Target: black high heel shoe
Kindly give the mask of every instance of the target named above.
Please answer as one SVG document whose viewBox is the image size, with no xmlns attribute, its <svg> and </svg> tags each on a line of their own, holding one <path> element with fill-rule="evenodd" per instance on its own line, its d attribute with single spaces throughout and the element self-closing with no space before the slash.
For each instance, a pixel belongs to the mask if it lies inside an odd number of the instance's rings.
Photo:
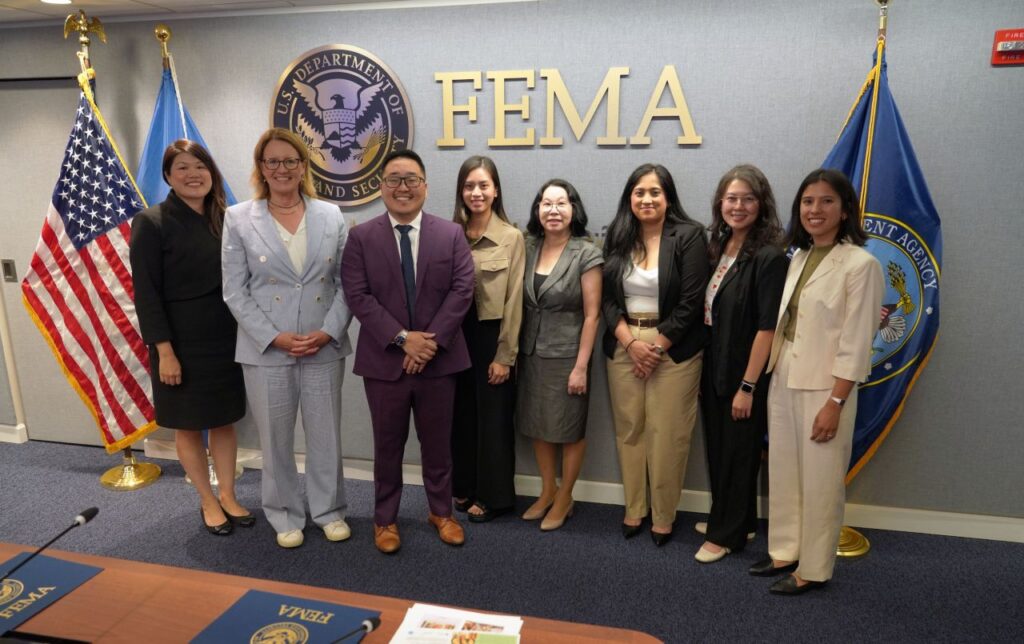
<svg viewBox="0 0 1024 644">
<path fill-rule="evenodd" d="M 221 508 L 228 520 L 230 524 L 245 528 L 250 528 L 255 525 L 256 519 L 251 513 L 239 516 L 230 514 L 222 505 Z"/>
<path fill-rule="evenodd" d="M 657 547 L 660 547 L 666 544 L 671 540 L 673 532 L 665 533 L 654 532 L 652 529 L 650 533 L 652 540 Z"/>
<path fill-rule="evenodd" d="M 206 523 L 204 513 L 202 507 L 200 507 L 201 520 L 204 526 L 209 533 L 218 536 L 227 536 L 231 534 L 233 530 L 233 527 L 230 518 L 221 524 L 215 526 L 211 526 Z"/>
<path fill-rule="evenodd" d="M 640 533 L 642 529 L 642 522 L 634 526 L 626 524 L 625 523 L 621 524 L 623 537 L 626 539 L 629 539 L 634 537 Z"/>
</svg>

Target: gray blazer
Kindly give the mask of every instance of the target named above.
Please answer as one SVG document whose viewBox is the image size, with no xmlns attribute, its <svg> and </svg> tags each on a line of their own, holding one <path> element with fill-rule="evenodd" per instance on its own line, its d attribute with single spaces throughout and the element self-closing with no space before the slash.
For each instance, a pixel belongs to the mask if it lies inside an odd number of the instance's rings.
<svg viewBox="0 0 1024 644">
<path fill-rule="evenodd" d="M 529 235 L 526 241 L 526 255 L 524 285 L 524 305 L 520 347 L 520 353 L 547 358 L 573 358 L 577 356 L 584 317 L 581 277 L 588 270 L 604 263 L 601 251 L 585 238 L 574 237 L 570 239 L 551 272 L 537 291 L 534 287 L 534 277 L 542 240 Z"/>
<path fill-rule="evenodd" d="M 280 332 L 307 333 L 321 329 L 334 339 L 314 354 L 300 359 L 313 363 L 325 363 L 342 359 L 352 352 L 347 332 L 352 317 L 343 296 L 340 274 L 340 260 L 349 232 L 339 207 L 318 200 L 306 198 L 307 258 L 301 275 L 296 273 L 264 200 L 250 200 L 231 207 L 226 212 L 222 237 L 222 274 L 224 299 L 238 323 L 235 360 L 243 365 L 280 366 L 294 364 L 298 359 L 272 347 L 271 343 Z"/>
</svg>

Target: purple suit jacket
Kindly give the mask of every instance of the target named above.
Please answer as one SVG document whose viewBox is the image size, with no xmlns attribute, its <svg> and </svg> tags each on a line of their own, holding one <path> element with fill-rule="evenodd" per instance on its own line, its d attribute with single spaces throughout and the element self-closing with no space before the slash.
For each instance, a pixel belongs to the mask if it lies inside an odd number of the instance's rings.
<svg viewBox="0 0 1024 644">
<path fill-rule="evenodd" d="M 353 372 L 362 377 L 393 381 L 401 377 L 404 351 L 391 343 L 402 329 L 434 333 L 439 350 L 420 375 L 426 377 L 449 375 L 467 369 L 471 362 L 460 326 L 474 296 L 474 263 L 463 230 L 458 225 L 423 212 L 417 262 L 414 320 L 409 321 L 398 246 L 388 216 L 384 214 L 352 228 L 342 256 L 341 277 L 345 297 L 350 310 L 361 324 Z"/>
</svg>

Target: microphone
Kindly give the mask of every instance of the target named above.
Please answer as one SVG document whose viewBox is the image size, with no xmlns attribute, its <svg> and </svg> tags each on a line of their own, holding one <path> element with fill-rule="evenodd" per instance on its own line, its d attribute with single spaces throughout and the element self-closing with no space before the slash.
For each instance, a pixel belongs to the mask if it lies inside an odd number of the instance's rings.
<svg viewBox="0 0 1024 644">
<path fill-rule="evenodd" d="M 374 616 L 363 620 L 359 627 L 352 631 L 333 641 L 331 644 L 336 644 L 355 636 L 371 633 L 380 626 L 381 622 L 379 616 Z"/>
<path fill-rule="evenodd" d="M 75 517 L 74 522 L 55 537 L 49 541 L 12 569 L 4 574 L 2 579 L 8 579 L 18 570 L 67 533 L 74 528 L 85 524 L 92 520 L 99 512 L 98 508 L 92 507 L 83 511 Z"/>
</svg>

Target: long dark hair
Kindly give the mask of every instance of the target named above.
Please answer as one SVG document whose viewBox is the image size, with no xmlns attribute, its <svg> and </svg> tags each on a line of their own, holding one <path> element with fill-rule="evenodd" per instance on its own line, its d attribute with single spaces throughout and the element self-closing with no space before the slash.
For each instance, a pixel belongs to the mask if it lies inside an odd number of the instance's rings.
<svg viewBox="0 0 1024 644">
<path fill-rule="evenodd" d="M 722 213 L 722 201 L 729 185 L 736 180 L 745 182 L 758 200 L 758 214 L 753 226 L 749 231 L 736 259 L 748 259 L 765 245 L 776 245 L 780 243 L 783 232 L 777 212 L 776 202 L 770 184 L 761 170 L 751 164 L 742 164 L 734 167 L 721 178 L 712 201 L 712 219 L 709 229 L 710 235 L 708 251 L 711 265 L 716 265 L 733 231 L 724 221 Z"/>
<path fill-rule="evenodd" d="M 162 172 L 164 181 L 170 185 L 168 177 L 175 158 L 179 155 L 185 153 L 192 155 L 205 165 L 210 172 L 212 181 L 211 189 L 204 199 L 203 214 L 207 219 L 208 226 L 215 237 L 220 238 L 223 227 L 224 214 L 227 206 L 223 177 L 209 152 L 202 145 L 187 139 L 179 139 L 168 146 L 165 150 L 162 161 Z"/>
<path fill-rule="evenodd" d="M 466 159 L 459 170 L 456 185 L 456 195 L 453 216 L 453 222 L 460 224 L 465 232 L 470 219 L 470 215 L 466 207 L 462 194 L 463 187 L 469 174 L 475 169 L 482 168 L 488 173 L 494 185 L 496 195 L 491 207 L 492 213 L 507 223 L 509 221 L 503 207 L 501 183 L 496 166 L 490 157 L 476 155 Z"/>
<path fill-rule="evenodd" d="M 789 232 L 785 244 L 805 250 L 813 246 L 813 240 L 802 224 L 800 215 L 802 194 L 812 183 L 825 182 L 836 192 L 840 199 L 842 212 L 846 217 L 841 220 L 839 230 L 836 235 L 835 243 L 849 243 L 859 246 L 864 246 L 868 239 L 862 225 L 859 201 L 855 189 L 845 174 L 837 170 L 820 168 L 811 172 L 803 181 L 797 191 L 792 206 Z"/>
<path fill-rule="evenodd" d="M 527 233 L 539 239 L 544 236 L 544 230 L 539 218 L 539 208 L 545 191 L 550 187 L 562 188 L 566 192 L 572 211 L 572 215 L 570 223 L 570 235 L 574 237 L 588 237 L 587 228 L 588 218 L 581 198 L 578 192 L 570 182 L 556 177 L 545 182 L 537 192 L 532 204 L 527 229 Z"/>
<path fill-rule="evenodd" d="M 641 232 L 641 225 L 633 213 L 631 203 L 632 191 L 641 178 L 649 174 L 655 174 L 663 191 L 667 204 L 665 224 L 673 223 L 694 222 L 681 206 L 673 179 L 669 171 L 663 165 L 647 163 L 640 166 L 633 171 L 627 180 L 621 195 L 615 216 L 607 231 L 604 247 L 605 264 L 604 269 L 605 283 L 619 284 L 629 268 L 633 265 L 634 257 L 641 260 L 647 255 Z"/>
</svg>

